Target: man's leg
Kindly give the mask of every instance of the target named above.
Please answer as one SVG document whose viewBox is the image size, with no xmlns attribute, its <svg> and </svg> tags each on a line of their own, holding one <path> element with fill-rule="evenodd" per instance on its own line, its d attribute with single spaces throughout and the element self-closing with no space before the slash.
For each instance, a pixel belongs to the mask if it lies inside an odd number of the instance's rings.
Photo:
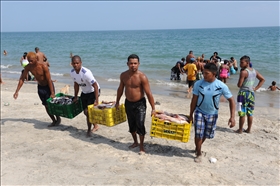
<svg viewBox="0 0 280 186">
<path fill-rule="evenodd" d="M 247 119 L 248 127 L 245 131 L 246 133 L 250 133 L 251 131 L 251 129 L 253 121 L 253 116 L 247 115 Z M 245 117 L 244 116 L 244 118 L 245 118 Z"/>
<path fill-rule="evenodd" d="M 145 152 L 144 147 L 144 139 L 145 135 L 139 135 L 140 139 L 140 153 L 143 152 Z"/>
<path fill-rule="evenodd" d="M 240 134 L 242 134 L 243 130 L 243 128 L 245 120 L 245 116 L 239 116 L 239 128 L 236 132 Z"/>
<path fill-rule="evenodd" d="M 87 133 L 87 137 L 91 137 L 92 135 L 91 129 L 91 125 L 92 125 L 89 121 L 88 113 L 88 109 L 86 107 L 84 110 L 84 115 L 86 115 L 86 119 L 88 128 Z"/>
<path fill-rule="evenodd" d="M 199 163 L 201 162 L 202 154 L 202 150 L 201 152 L 202 145 L 206 138 L 204 137 L 203 139 L 195 137 L 195 144 L 196 148 L 195 150 L 196 154 L 196 158 L 194 160 L 195 162 Z"/>
<path fill-rule="evenodd" d="M 54 116 L 55 115 L 51 115 L 48 110 L 47 105 L 44 105 L 47 113 L 52 120 L 53 122 L 49 125 L 47 126 L 50 127 L 56 126 L 56 122 L 57 122 Z"/>
<path fill-rule="evenodd" d="M 130 148 L 134 148 L 138 146 L 138 144 L 136 132 L 131 132 L 132 137 L 134 142 L 133 144 L 128 147 Z M 140 140 L 141 142 L 141 137 Z"/>
</svg>

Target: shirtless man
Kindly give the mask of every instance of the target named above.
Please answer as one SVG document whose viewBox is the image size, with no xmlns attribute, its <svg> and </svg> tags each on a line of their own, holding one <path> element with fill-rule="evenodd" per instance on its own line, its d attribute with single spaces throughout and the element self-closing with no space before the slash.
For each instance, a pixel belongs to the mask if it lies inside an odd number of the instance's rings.
<svg viewBox="0 0 280 186">
<path fill-rule="evenodd" d="M 47 127 L 51 127 L 59 125 L 62 119 L 58 116 L 51 115 L 48 111 L 47 106 L 47 99 L 51 97 L 52 98 L 56 97 L 55 96 L 55 91 L 53 83 L 51 79 L 51 77 L 49 69 L 45 63 L 39 62 L 38 57 L 34 52 L 30 52 L 27 54 L 27 58 L 29 62 L 29 63 L 24 69 L 23 73 L 20 78 L 18 84 L 17 88 L 13 96 L 15 100 L 16 99 L 18 98 L 18 93 L 24 82 L 25 78 L 30 71 L 35 77 L 38 83 L 38 94 L 42 102 L 42 103 L 45 107 L 47 113 L 52 120 L 53 122 Z"/>
<path fill-rule="evenodd" d="M 193 56 L 193 51 L 189 51 L 189 53 L 186 57 L 186 64 L 191 63 L 190 59 L 193 58 L 195 58 L 194 54 Z"/>
<path fill-rule="evenodd" d="M 237 60 L 235 59 L 233 58 L 235 57 L 231 57 L 230 59 L 235 70 L 235 71 L 239 71 L 238 70 Z"/>
<path fill-rule="evenodd" d="M 39 51 L 39 49 L 37 46 L 35 49 L 36 54 L 38 57 L 38 61 L 43 62 L 45 62 L 46 63 L 48 67 L 50 67 L 49 62 L 48 63 L 47 58 L 43 52 Z"/>
<path fill-rule="evenodd" d="M 120 83 L 117 92 L 116 103 L 115 105 L 118 110 L 119 102 L 125 88 L 125 94 L 126 98 L 125 103 L 125 108 L 127 116 L 129 127 L 129 132 L 131 133 L 134 143 L 128 148 L 134 148 L 138 146 L 138 142 L 136 132 L 140 138 L 140 150 L 139 154 L 145 153 L 144 146 L 144 139 L 146 132 L 145 127 L 146 105 L 146 99 L 144 96 L 145 93 L 151 106 L 152 112 L 151 110 L 151 115 L 155 114 L 155 108 L 154 99 L 150 87 L 148 79 L 144 73 L 138 70 L 140 62 L 139 57 L 135 54 L 131 54 L 128 58 L 127 65 L 129 69 L 120 75 Z"/>
<path fill-rule="evenodd" d="M 197 69 L 196 80 L 204 79 L 203 78 L 203 74 L 202 74 L 204 67 L 204 62 L 203 64 L 204 58 L 200 57 L 198 57 L 197 60 L 196 65 Z"/>
</svg>

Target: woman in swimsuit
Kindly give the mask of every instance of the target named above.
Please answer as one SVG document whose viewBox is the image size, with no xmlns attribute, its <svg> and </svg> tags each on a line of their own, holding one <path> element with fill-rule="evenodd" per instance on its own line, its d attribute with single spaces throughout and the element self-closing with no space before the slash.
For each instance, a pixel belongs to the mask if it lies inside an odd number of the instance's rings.
<svg viewBox="0 0 280 186">
<path fill-rule="evenodd" d="M 220 80 L 225 83 L 226 83 L 226 79 L 228 78 L 229 68 L 227 64 L 229 62 L 226 60 L 224 60 L 224 64 L 221 65 L 220 70 Z"/>
</svg>

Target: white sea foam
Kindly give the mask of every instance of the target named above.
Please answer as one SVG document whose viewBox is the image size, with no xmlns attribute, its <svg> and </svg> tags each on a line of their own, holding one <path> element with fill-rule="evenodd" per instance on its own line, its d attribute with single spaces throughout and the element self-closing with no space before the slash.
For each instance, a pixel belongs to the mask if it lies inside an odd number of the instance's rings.
<svg viewBox="0 0 280 186">
<path fill-rule="evenodd" d="M 120 80 L 118 79 L 109 78 L 107 81 L 112 82 L 120 82 Z"/>
<path fill-rule="evenodd" d="M 164 85 L 172 87 L 186 87 L 187 89 L 188 85 L 186 84 L 185 84 L 178 82 L 169 82 L 158 80 L 157 80 L 155 84 L 160 85 Z"/>
<path fill-rule="evenodd" d="M 2 70 L 1 72 L 12 74 L 21 74 L 21 71 L 10 71 Z"/>
<path fill-rule="evenodd" d="M 1 65 L 1 69 L 5 69 L 11 67 L 13 65 Z"/>
<path fill-rule="evenodd" d="M 63 76 L 63 74 L 59 73 L 51 73 L 51 75 L 56 76 Z"/>
</svg>

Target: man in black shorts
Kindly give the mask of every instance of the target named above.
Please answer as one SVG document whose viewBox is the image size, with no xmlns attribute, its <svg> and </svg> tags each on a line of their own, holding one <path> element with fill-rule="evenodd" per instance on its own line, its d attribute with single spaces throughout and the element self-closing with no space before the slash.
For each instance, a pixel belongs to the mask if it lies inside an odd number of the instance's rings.
<svg viewBox="0 0 280 186">
<path fill-rule="evenodd" d="M 46 111 L 53 122 L 49 125 L 47 126 L 51 127 L 59 125 L 61 121 L 61 117 L 52 115 L 48 112 L 47 103 L 47 99 L 51 97 L 52 98 L 56 97 L 55 96 L 55 91 L 53 83 L 48 66 L 44 63 L 40 63 L 40 61 L 38 61 L 38 58 L 34 52 L 30 52 L 27 54 L 27 58 L 29 62 L 29 63 L 24 69 L 23 73 L 20 78 L 19 81 L 17 88 L 13 96 L 16 100 L 18 96 L 18 93 L 24 82 L 29 72 L 33 74 L 37 81 L 38 85 L 38 94 L 42 102 L 42 103 L 45 107 Z"/>
<path fill-rule="evenodd" d="M 98 126 L 97 124 L 92 124 L 89 122 L 88 111 L 87 106 L 92 104 L 97 105 L 98 105 L 98 100 L 100 89 L 98 82 L 96 80 L 93 75 L 91 71 L 85 67 L 82 66 L 82 62 L 80 56 L 76 55 L 72 57 L 72 64 L 73 68 L 70 73 L 71 76 L 74 82 L 74 95 L 75 97 L 73 101 L 76 102 L 78 97 L 79 87 L 82 89 L 81 98 L 83 109 L 86 116 L 87 124 L 88 128 L 87 133 L 87 137 L 91 137 L 92 136 L 92 132 L 97 131 L 99 127 Z M 94 125 L 94 127 L 91 131 L 91 125 Z"/>
<path fill-rule="evenodd" d="M 155 114 L 155 108 L 154 99 L 149 84 L 148 79 L 144 73 L 138 70 L 140 62 L 139 57 L 135 54 L 131 54 L 128 58 L 127 66 L 130 68 L 126 71 L 120 74 L 120 83 L 117 91 L 116 104 L 117 110 L 119 106 L 119 102 L 125 88 L 125 94 L 126 98 L 125 103 L 125 107 L 128 120 L 129 127 L 129 131 L 133 137 L 134 143 L 128 148 L 134 148 L 139 145 L 140 149 L 139 155 L 145 153 L 144 146 L 144 139 L 146 132 L 145 128 L 146 104 L 146 99 L 144 96 L 145 93 L 151 106 L 152 112 L 151 110 L 151 115 Z M 140 140 L 140 145 L 138 143 L 136 132 L 139 136 Z"/>
</svg>

